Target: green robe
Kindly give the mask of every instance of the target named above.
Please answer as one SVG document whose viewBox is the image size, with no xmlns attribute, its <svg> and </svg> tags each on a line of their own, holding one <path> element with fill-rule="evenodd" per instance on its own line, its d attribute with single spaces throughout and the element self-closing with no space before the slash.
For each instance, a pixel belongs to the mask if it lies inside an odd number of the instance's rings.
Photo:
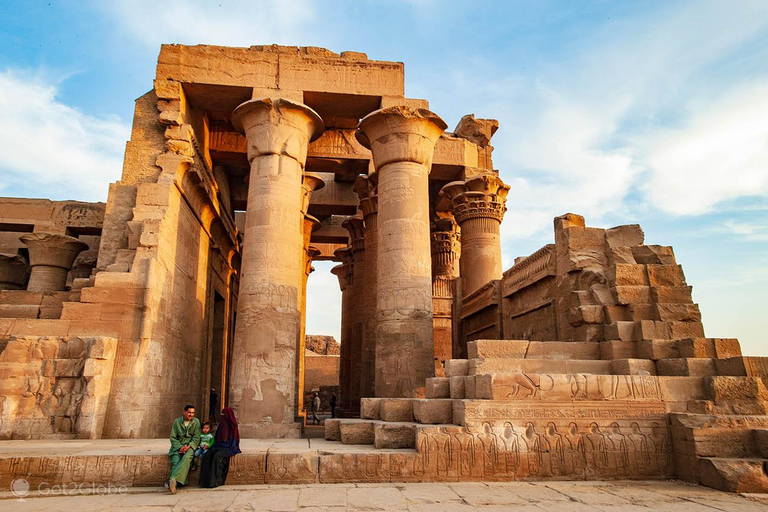
<svg viewBox="0 0 768 512">
<path fill-rule="evenodd" d="M 198 418 L 193 418 L 187 427 L 184 426 L 184 419 L 181 417 L 174 420 L 171 431 L 170 438 L 171 446 L 169 453 L 171 468 L 171 473 L 170 477 L 176 480 L 178 484 L 186 485 L 188 474 L 195 450 L 199 446 L 201 431 L 201 424 Z M 189 445 L 189 450 L 184 454 L 179 453 L 179 449 L 185 445 Z"/>
</svg>

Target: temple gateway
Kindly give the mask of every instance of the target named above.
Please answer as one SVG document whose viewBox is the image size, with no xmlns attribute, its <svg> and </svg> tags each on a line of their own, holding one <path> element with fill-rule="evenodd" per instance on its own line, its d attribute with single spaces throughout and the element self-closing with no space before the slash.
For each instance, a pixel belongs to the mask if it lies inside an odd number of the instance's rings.
<svg viewBox="0 0 768 512">
<path fill-rule="evenodd" d="M 166 45 L 161 48 L 153 88 L 138 99 L 120 181 L 110 185 L 106 203 L 0 198 L 0 439 L 143 439 L 164 437 L 186 402 L 208 412 L 211 388 L 218 390 L 218 404 L 234 407 L 244 439 L 305 437 L 306 289 L 314 261 L 332 261 L 342 294 L 338 418 L 325 420 L 325 437 L 314 451 L 248 450 L 233 462 L 231 482 L 367 482 L 555 479 L 678 478 L 732 491 L 768 492 L 764 461 L 768 456 L 768 359 L 742 356 L 737 339 L 705 338 L 698 307 L 670 246 L 646 244 L 640 225 L 588 228 L 583 217 L 569 213 L 555 218 L 553 242 L 503 268 L 499 227 L 516 196 L 494 168 L 492 139 L 499 122 L 466 114 L 452 131 L 425 100 L 404 97 L 404 64 L 370 60 L 363 53 L 280 46 L 229 47 Z M 51 482 L 100 477 L 144 486 L 167 477 L 166 455 L 100 455 L 97 462 L 50 454 L 46 457 L 0 457 L 0 485 L 19 475 L 43 475 Z"/>
</svg>

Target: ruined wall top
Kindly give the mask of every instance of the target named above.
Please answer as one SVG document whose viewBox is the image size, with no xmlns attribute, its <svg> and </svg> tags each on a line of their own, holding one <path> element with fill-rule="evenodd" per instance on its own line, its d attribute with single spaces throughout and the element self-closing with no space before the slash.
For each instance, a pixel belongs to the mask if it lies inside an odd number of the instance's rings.
<svg viewBox="0 0 768 512">
<path fill-rule="evenodd" d="M 404 96 L 404 63 L 369 60 L 365 53 L 344 51 L 339 54 L 323 48 L 270 45 L 252 46 L 248 48 L 239 48 L 205 45 L 188 46 L 182 45 L 163 45 L 159 56 L 156 77 L 157 81 L 172 80 L 184 83 L 210 84 L 296 91 L 311 91 L 382 96 Z"/>
</svg>

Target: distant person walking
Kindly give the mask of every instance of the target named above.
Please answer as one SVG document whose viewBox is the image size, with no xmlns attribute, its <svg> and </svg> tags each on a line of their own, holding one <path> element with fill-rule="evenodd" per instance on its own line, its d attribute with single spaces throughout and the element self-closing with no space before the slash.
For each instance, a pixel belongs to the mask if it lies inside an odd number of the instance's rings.
<svg viewBox="0 0 768 512">
<path fill-rule="evenodd" d="M 171 473 L 167 486 L 172 494 L 176 493 L 177 485 L 186 485 L 192 459 L 200 441 L 201 429 L 200 421 L 195 417 L 195 407 L 191 405 L 186 405 L 182 416 L 173 421 L 170 437 L 171 446 L 169 453 L 171 468 Z"/>
<path fill-rule="evenodd" d="M 225 484 L 229 469 L 230 459 L 241 452 L 239 445 L 240 439 L 238 424 L 233 409 L 227 407 L 221 410 L 221 420 L 215 433 L 213 447 L 206 452 L 201 463 L 201 470 L 199 484 L 201 488 L 214 488 Z"/>
<path fill-rule="evenodd" d="M 336 408 L 337 398 L 335 393 L 332 393 L 330 400 L 331 418 L 335 418 L 336 416 Z"/>
<path fill-rule="evenodd" d="M 312 414 L 313 424 L 321 424 L 320 420 L 317 414 L 319 412 L 321 401 L 318 393 L 314 393 L 314 396 L 312 402 Z"/>
</svg>

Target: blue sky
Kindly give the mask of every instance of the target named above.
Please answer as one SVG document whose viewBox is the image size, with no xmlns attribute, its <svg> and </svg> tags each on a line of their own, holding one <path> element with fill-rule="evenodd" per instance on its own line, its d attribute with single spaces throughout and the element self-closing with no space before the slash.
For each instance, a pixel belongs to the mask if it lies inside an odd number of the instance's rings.
<svg viewBox="0 0 768 512">
<path fill-rule="evenodd" d="M 501 127 L 493 140 L 495 165 L 512 188 L 502 229 L 505 266 L 552 240 L 552 217 L 567 212 L 583 214 L 591 226 L 608 227 L 631 222 L 643 225 L 647 242 L 673 246 L 702 312 L 708 337 L 739 337 L 746 354 L 768 355 L 768 3 L 764 1 L 574 2 L 566 1 L 440 2 L 431 0 L 324 2 L 289 0 L 280 2 L 232 1 L 19 2 L 0 0 L 0 195 L 104 201 L 108 184 L 119 179 L 135 99 L 151 88 L 160 43 L 246 45 L 275 43 L 367 52 L 370 58 L 405 62 L 407 96 L 430 99 L 431 108 L 452 126 L 466 113 L 499 119 Z M 310 278 L 308 332 L 339 334 L 338 285 L 324 262 Z"/>
</svg>

